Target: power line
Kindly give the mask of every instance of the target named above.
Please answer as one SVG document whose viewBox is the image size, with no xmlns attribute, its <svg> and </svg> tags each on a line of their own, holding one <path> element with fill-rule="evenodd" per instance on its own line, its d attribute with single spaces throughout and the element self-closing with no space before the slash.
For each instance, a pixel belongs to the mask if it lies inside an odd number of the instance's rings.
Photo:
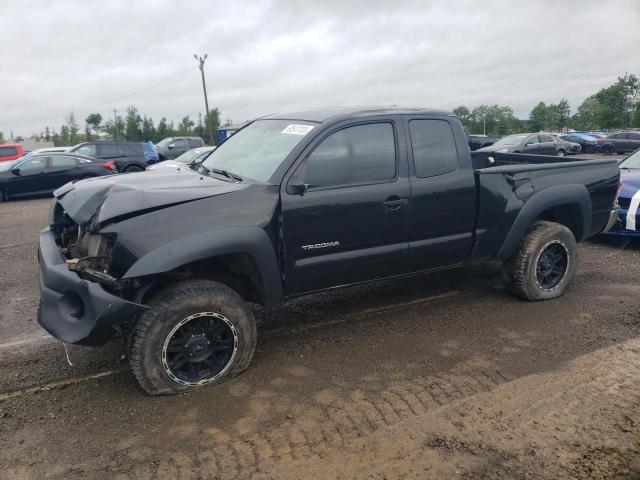
<svg viewBox="0 0 640 480">
<path fill-rule="evenodd" d="M 73 110 L 75 112 L 79 112 L 88 111 L 114 103 L 141 93 L 149 90 L 175 79 L 192 71 L 198 67 L 191 67 L 161 81 L 122 96 L 87 107 Z M 56 119 L 65 118 L 66 114 L 58 115 L 42 118 L 23 121 L 18 123 L 12 122 L 12 126 L 18 125 L 18 126 L 36 123 L 43 123 L 50 120 Z"/>
</svg>

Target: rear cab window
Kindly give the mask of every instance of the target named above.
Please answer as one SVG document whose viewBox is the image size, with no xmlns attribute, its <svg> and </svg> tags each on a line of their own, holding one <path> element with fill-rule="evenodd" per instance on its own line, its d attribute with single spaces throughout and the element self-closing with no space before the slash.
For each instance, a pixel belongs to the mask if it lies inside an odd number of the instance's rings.
<svg viewBox="0 0 640 480">
<path fill-rule="evenodd" d="M 427 119 L 413 119 L 408 122 L 415 175 L 420 178 L 425 178 L 452 172 L 458 168 L 458 154 L 452 130 L 449 123 L 445 120 Z"/>
<path fill-rule="evenodd" d="M 201 147 L 203 146 L 203 144 L 202 140 L 198 139 L 190 138 L 188 141 L 189 149 L 191 149 Z"/>
</svg>

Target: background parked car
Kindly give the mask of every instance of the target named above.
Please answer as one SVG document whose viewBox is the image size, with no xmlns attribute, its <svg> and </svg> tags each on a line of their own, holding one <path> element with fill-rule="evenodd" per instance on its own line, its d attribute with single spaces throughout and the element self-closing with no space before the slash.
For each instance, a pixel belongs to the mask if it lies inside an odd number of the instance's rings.
<svg viewBox="0 0 640 480">
<path fill-rule="evenodd" d="M 493 145 L 476 150 L 482 152 L 515 153 L 525 153 L 530 154 L 553 155 L 563 157 L 570 151 L 571 145 L 548 134 L 539 134 L 526 133 L 510 135 L 502 138 L 496 141 Z"/>
<path fill-rule="evenodd" d="M 561 146 L 564 146 L 566 154 L 576 154 L 581 152 L 582 148 L 580 143 L 566 140 L 556 135 L 552 135 L 555 142 Z"/>
<path fill-rule="evenodd" d="M 104 162 L 99 160 L 79 155 L 66 153 L 58 154 L 43 154 L 31 155 L 9 162 L 0 163 L 0 201 L 27 196 L 42 195 L 49 195 L 56 189 L 70 181 L 100 176 L 109 175 L 115 173 L 115 165 L 113 161 Z"/>
<path fill-rule="evenodd" d="M 583 133 L 576 133 L 578 132 L 559 136 L 559 138 L 565 141 L 573 143 L 579 144 L 581 148 L 581 151 L 586 153 L 593 152 L 597 151 L 597 138 Z"/>
<path fill-rule="evenodd" d="M 640 219 L 639 215 L 640 195 L 640 148 L 621 162 L 619 166 L 621 186 L 619 191 L 618 200 L 620 207 L 620 211 L 617 224 L 606 234 L 610 235 L 628 237 L 640 237 Z"/>
<path fill-rule="evenodd" d="M 181 137 L 169 137 L 162 140 L 156 145 L 159 154 L 160 160 L 174 159 L 191 149 L 197 148 L 205 146 L 204 140 L 200 137 L 191 137 L 183 136 Z"/>
<path fill-rule="evenodd" d="M 19 158 L 24 155 L 23 147 L 18 144 L 4 144 L 0 146 L 0 162 L 11 161 Z"/>
<path fill-rule="evenodd" d="M 602 152 L 606 154 L 618 153 L 619 154 L 632 152 L 640 148 L 640 132 L 630 131 L 625 131 L 613 134 L 603 139 L 599 139 L 597 142 Z"/>
<path fill-rule="evenodd" d="M 117 171 L 127 173 L 144 171 L 147 166 L 143 144 L 142 142 L 112 141 L 94 141 L 81 143 L 73 147 L 69 152 L 104 160 L 113 160 L 117 168 Z"/>
<path fill-rule="evenodd" d="M 495 143 L 500 137 L 497 137 L 477 134 L 469 135 L 469 146 L 472 151 L 489 146 Z"/>
<path fill-rule="evenodd" d="M 209 146 L 205 147 L 190 150 L 175 159 L 163 161 L 148 167 L 147 170 L 156 170 L 162 168 L 176 168 L 188 166 L 193 168 L 194 166 L 198 165 L 210 156 L 209 155 L 217 148 L 214 146 Z"/>
</svg>

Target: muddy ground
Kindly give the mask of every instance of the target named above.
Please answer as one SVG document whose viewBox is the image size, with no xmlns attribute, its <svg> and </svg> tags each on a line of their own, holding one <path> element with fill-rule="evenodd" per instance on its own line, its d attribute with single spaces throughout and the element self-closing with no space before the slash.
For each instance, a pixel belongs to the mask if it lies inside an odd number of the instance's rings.
<svg viewBox="0 0 640 480">
<path fill-rule="evenodd" d="M 488 265 L 341 290 L 300 299 L 269 310 L 254 307 L 259 321 L 259 343 L 253 365 L 246 373 L 220 386 L 173 397 L 148 398 L 136 385 L 118 343 L 97 350 L 71 346 L 69 367 L 62 346 L 37 326 L 37 231 L 46 224 L 48 198 L 0 204 L 0 479 L 90 479 L 367 478 L 640 478 L 640 248 L 633 244 L 623 249 L 598 240 L 581 246 L 578 273 L 565 297 L 544 303 L 528 303 L 514 298 L 502 289 L 498 269 Z"/>
</svg>

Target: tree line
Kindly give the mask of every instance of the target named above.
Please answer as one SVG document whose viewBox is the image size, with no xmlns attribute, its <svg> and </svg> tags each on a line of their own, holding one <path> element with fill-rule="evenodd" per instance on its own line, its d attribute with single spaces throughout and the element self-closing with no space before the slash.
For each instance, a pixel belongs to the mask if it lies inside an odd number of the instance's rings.
<svg viewBox="0 0 640 480">
<path fill-rule="evenodd" d="M 637 75 L 625 74 L 614 83 L 587 97 L 572 114 L 569 102 L 564 97 L 556 103 L 539 102 L 531 111 L 527 119 L 520 119 L 515 116 L 512 107 L 499 105 L 481 105 L 471 109 L 463 105 L 456 107 L 453 111 L 472 134 L 482 134 L 503 135 L 527 131 L 538 131 L 542 130 L 561 131 L 566 128 L 578 130 L 601 130 L 640 127 L 640 82 Z M 65 146 L 99 138 L 157 142 L 166 137 L 184 135 L 200 136 L 208 140 L 207 121 L 210 121 L 214 131 L 220 127 L 220 114 L 217 108 L 212 111 L 208 119 L 204 119 L 200 113 L 195 120 L 186 115 L 177 124 L 162 117 L 156 125 L 150 116 L 141 114 L 134 105 L 129 105 L 124 116 L 120 115 L 105 120 L 100 113 L 91 113 L 84 120 L 83 130 L 72 112 L 66 117 L 65 123 L 56 130 L 48 126 L 41 132 L 32 136 L 37 139 L 54 142 L 55 146 Z M 0 144 L 5 141 L 0 131 Z M 232 124 L 229 118 L 225 125 Z"/>
<path fill-rule="evenodd" d="M 566 98 L 562 98 L 556 103 L 545 104 L 542 100 L 532 109 L 527 119 L 516 118 L 511 107 L 497 105 L 481 105 L 471 110 L 463 105 L 456 107 L 453 111 L 472 134 L 482 134 L 503 135 L 527 131 L 535 132 L 540 130 L 561 131 L 568 127 L 577 130 L 604 130 L 636 127 L 640 127 L 640 82 L 636 75 L 625 74 L 613 84 L 586 98 L 572 115 L 570 105 Z"/>
<path fill-rule="evenodd" d="M 73 111 L 66 116 L 64 123 L 57 130 L 48 126 L 41 132 L 32 136 L 38 140 L 51 141 L 57 146 L 67 146 L 98 139 L 106 139 L 133 141 L 149 141 L 157 143 L 164 138 L 175 136 L 199 136 L 209 141 L 207 126 L 207 121 L 211 122 L 212 129 L 214 133 L 220 126 L 220 114 L 217 108 L 210 112 L 209 118 L 203 118 L 202 114 L 198 114 L 197 120 L 191 119 L 188 115 L 182 118 L 177 125 L 163 116 L 156 125 L 152 117 L 140 113 L 134 105 L 130 105 L 126 110 L 125 115 L 115 115 L 114 118 L 104 119 L 100 113 L 91 113 L 84 119 L 84 130 L 80 126 Z M 227 119 L 226 125 L 231 124 L 231 120 Z M 214 137 L 214 143 L 218 139 Z"/>
</svg>

